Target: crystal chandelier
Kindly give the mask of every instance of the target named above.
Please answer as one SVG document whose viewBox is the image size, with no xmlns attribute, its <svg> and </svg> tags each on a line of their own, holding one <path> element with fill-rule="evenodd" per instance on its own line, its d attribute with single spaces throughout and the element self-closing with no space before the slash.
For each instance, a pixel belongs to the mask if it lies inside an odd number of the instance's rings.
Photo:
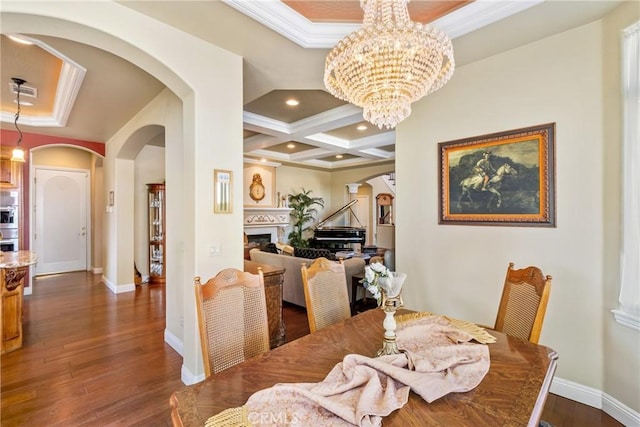
<svg viewBox="0 0 640 427">
<path fill-rule="evenodd" d="M 393 128 L 411 114 L 411 103 L 440 88 L 451 78 L 455 67 L 452 43 L 446 34 L 434 28 L 410 20 L 407 5 L 410 0 L 361 0 L 364 16 L 363 26 L 340 41 L 326 57 L 324 83 L 329 92 L 338 98 L 363 108 L 363 118 L 379 127 Z"/>
</svg>

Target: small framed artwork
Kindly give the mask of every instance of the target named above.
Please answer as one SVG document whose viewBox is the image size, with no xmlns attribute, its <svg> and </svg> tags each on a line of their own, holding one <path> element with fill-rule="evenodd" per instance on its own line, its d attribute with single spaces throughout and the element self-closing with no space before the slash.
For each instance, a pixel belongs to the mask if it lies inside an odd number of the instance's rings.
<svg viewBox="0 0 640 427">
<path fill-rule="evenodd" d="M 555 227 L 555 122 L 530 127 L 439 143 L 439 224 L 529 226 Z"/>
<path fill-rule="evenodd" d="M 249 208 L 254 207 L 275 207 L 275 196 L 274 192 L 275 184 L 275 167 L 271 166 L 245 163 L 244 167 L 243 182 L 244 197 L 243 198 L 244 206 Z"/>
<path fill-rule="evenodd" d="M 215 169 L 214 172 L 214 213 L 232 213 L 232 171 Z"/>
</svg>

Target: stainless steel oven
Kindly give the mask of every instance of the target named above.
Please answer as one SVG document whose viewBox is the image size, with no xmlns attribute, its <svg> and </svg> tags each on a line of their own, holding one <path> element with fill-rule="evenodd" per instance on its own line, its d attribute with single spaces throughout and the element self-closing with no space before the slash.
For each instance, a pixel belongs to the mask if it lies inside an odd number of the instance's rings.
<svg viewBox="0 0 640 427">
<path fill-rule="evenodd" d="M 19 229 L 18 200 L 18 191 L 4 191 L 0 191 L 0 230 L 11 229 Z"/>
<path fill-rule="evenodd" d="M 9 229 L 18 228 L 18 206 L 12 206 L 0 205 L 0 229 Z"/>
<path fill-rule="evenodd" d="M 4 240 L 0 240 L 0 251 L 5 252 L 11 252 L 18 251 L 18 239 L 2 239 Z"/>
<path fill-rule="evenodd" d="M 19 250 L 19 238 L 18 236 L 19 232 L 17 228 L 11 228 L 7 229 L 0 229 L 0 250 L 4 252 L 10 252 Z"/>
</svg>

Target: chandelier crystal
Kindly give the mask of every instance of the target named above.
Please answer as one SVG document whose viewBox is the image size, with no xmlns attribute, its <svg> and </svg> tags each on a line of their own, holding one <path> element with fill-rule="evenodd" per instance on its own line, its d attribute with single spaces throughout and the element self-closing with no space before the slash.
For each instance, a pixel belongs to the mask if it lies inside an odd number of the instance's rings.
<svg viewBox="0 0 640 427">
<path fill-rule="evenodd" d="M 361 6 L 364 11 L 363 26 L 340 41 L 327 56 L 325 64 L 324 84 L 332 95 L 362 108 L 364 119 L 381 128 L 393 128 L 411 114 L 411 103 L 443 86 L 452 76 L 455 66 L 452 43 L 448 36 L 439 30 L 410 20 L 407 5 L 410 0 L 361 0 Z"/>
</svg>

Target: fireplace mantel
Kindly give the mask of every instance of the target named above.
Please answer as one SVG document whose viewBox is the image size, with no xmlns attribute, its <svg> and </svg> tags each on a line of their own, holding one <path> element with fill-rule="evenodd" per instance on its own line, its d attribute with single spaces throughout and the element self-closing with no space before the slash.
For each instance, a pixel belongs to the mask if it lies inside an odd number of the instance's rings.
<svg viewBox="0 0 640 427">
<path fill-rule="evenodd" d="M 291 208 L 269 208 L 258 207 L 254 208 L 244 208 L 243 226 L 244 231 L 247 235 L 271 233 L 271 242 L 281 241 L 284 233 L 284 228 L 290 225 L 290 216 Z"/>
<path fill-rule="evenodd" d="M 245 228 L 250 227 L 277 226 L 288 226 L 290 222 L 290 216 L 291 208 L 244 208 L 244 219 L 243 223 Z"/>
</svg>

